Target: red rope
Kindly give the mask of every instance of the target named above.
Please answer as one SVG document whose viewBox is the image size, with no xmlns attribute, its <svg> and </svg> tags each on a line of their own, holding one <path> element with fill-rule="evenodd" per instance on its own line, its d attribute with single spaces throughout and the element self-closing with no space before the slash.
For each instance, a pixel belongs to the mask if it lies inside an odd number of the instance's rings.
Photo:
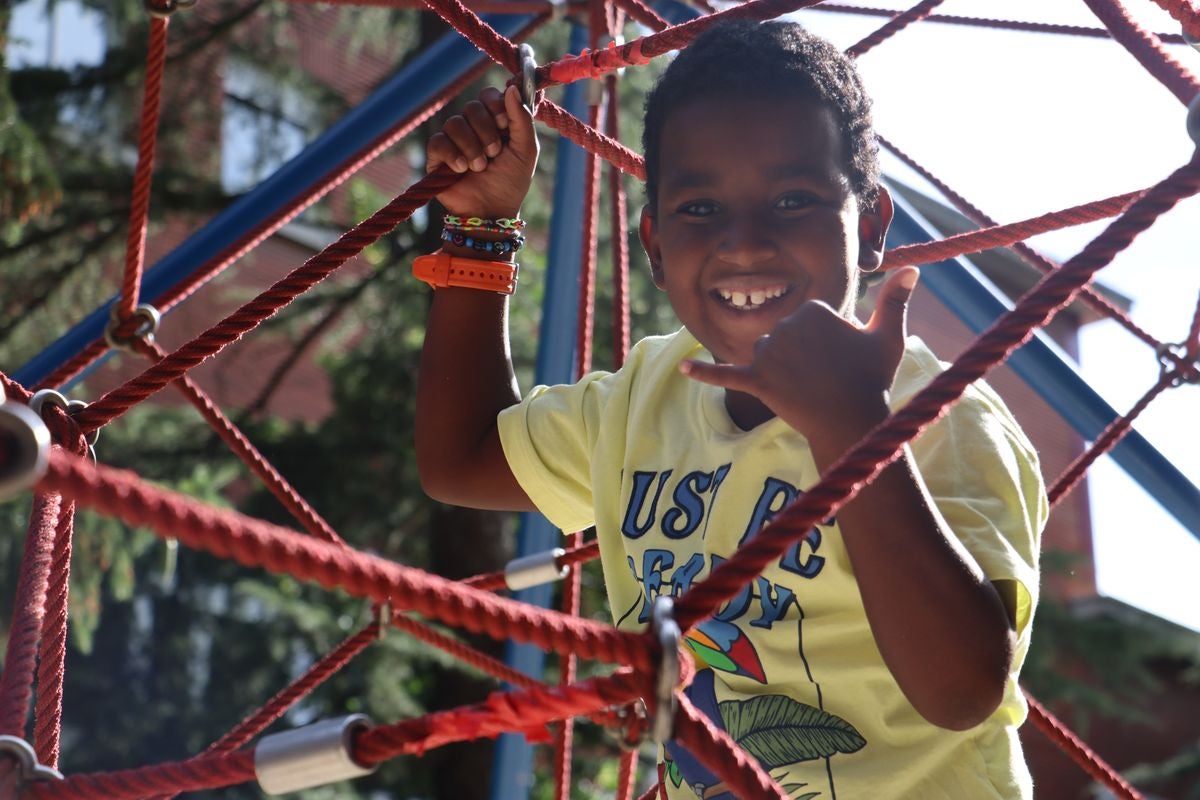
<svg viewBox="0 0 1200 800">
<path fill-rule="evenodd" d="M 687 696 L 676 691 L 679 707 L 675 720 L 674 739 L 697 757 L 724 782 L 733 796 L 743 798 L 775 798 L 779 800 L 788 800 L 788 796 L 754 758 L 750 756 L 722 729 L 717 727 L 707 715 L 695 708 Z"/>
<path fill-rule="evenodd" d="M 139 297 L 144 264 L 151 184 L 160 112 L 161 89 L 166 57 L 166 42 L 169 19 L 165 17 L 151 17 L 149 29 L 149 38 L 142 110 L 139 128 L 138 154 L 132 191 L 130 218 L 126 249 L 124 279 L 116 309 L 117 319 L 126 320 L 134 313 Z"/>
<path fill-rule="evenodd" d="M 558 613 L 489 594 L 371 555 L 340 547 L 229 510 L 213 508 L 178 493 L 147 484 L 131 473 L 93 464 L 64 453 L 54 453 L 38 489 L 64 491 L 82 505 L 122 519 L 132 525 L 148 527 L 163 538 L 176 538 L 184 545 L 251 566 L 345 590 L 349 595 L 408 609 L 473 633 L 484 633 L 496 639 L 510 638 L 560 653 L 573 651 L 582 657 L 629 665 L 646 672 L 654 669 L 644 638 L 587 620 L 567 618 Z"/>
<path fill-rule="evenodd" d="M 1188 336 L 1185 342 L 1185 351 L 1188 358 L 1194 361 L 1200 353 L 1200 320 L 1200 299 L 1198 299 L 1191 324 Z"/>
<path fill-rule="evenodd" d="M 578 313 L 575 373 L 577 379 L 591 370 L 592 362 L 598 232 L 597 217 L 600 183 L 600 161 L 595 153 L 589 152 L 586 158 L 584 192 L 584 208 Z M 588 127 L 595 130 L 599 124 L 600 105 L 590 105 Z"/>
<path fill-rule="evenodd" d="M 638 753 L 636 749 L 622 751 L 619 761 L 616 796 L 617 800 L 631 800 L 635 786 L 636 772 L 638 761 Z"/>
<path fill-rule="evenodd" d="M 629 283 L 630 259 L 627 224 L 627 197 L 623 178 L 619 169 L 610 165 L 609 172 L 609 187 L 611 210 L 613 269 L 613 289 L 612 310 L 614 367 L 619 368 L 625 363 L 630 347 L 630 316 Z M 609 100 L 606 118 L 606 133 L 613 139 L 619 136 L 619 103 L 618 82 L 615 75 L 609 75 L 607 79 Z"/>
<path fill-rule="evenodd" d="M 146 797 L 225 787 L 244 783 L 255 779 L 254 751 L 245 750 L 197 757 L 183 761 L 166 763 L 134 769 L 102 773 L 74 775 L 60 781 L 41 781 L 28 784 L 23 791 L 22 800 L 142 800 Z"/>
<path fill-rule="evenodd" d="M 560 558 L 556 559 L 556 564 L 559 568 L 566 567 L 592 560 L 599 556 L 599 543 L 594 541 L 580 547 L 567 550 Z M 507 587 L 505 572 L 492 572 L 474 576 L 460 582 L 463 585 L 483 590 L 494 591 Z"/>
<path fill-rule="evenodd" d="M 226 318 L 124 384 L 107 393 L 78 415 L 77 420 L 82 430 L 91 432 L 158 391 L 207 358 L 215 354 L 276 313 L 299 295 L 313 286 L 407 218 L 417 209 L 462 177 L 444 166 L 423 178 L 369 218 L 343 234 L 339 239 Z"/>
<path fill-rule="evenodd" d="M 648 63 L 653 58 L 671 51 L 684 48 L 702 32 L 722 20 L 733 19 L 766 20 L 813 5 L 820 0 L 753 0 L 717 13 L 697 18 L 654 34 L 639 38 L 618 47 L 589 51 L 577 56 L 568 56 L 538 67 L 538 88 L 574 82 L 586 78 L 595 78 L 623 67 Z"/>
<path fill-rule="evenodd" d="M 645 180 L 644 161 L 642 157 L 614 139 L 610 138 L 590 127 L 564 109 L 547 99 L 543 99 L 538 105 L 536 117 L 557 130 L 567 138 L 587 151 L 599 155 L 623 171 L 641 180 Z"/>
<path fill-rule="evenodd" d="M 952 189 L 909 155 L 880 135 L 880 143 L 930 182 L 962 213 L 978 225 L 991 228 L 998 223 Z M 1082 299 L 1107 316 L 1115 320 L 1142 341 L 1157 349 L 1162 345 L 1158 340 L 1135 323 L 1127 314 L 1100 295 L 1091 287 L 1085 287 L 1081 295 Z M 1046 274 L 1061 268 L 1021 241 L 1012 244 L 1013 250 L 1027 263 Z"/>
<path fill-rule="evenodd" d="M 1157 4 L 1171 15 L 1173 19 L 1181 23 L 1183 28 L 1193 40 L 1200 41 L 1200 9 L 1189 0 L 1154 0 Z"/>
<path fill-rule="evenodd" d="M 914 22 L 927 18 L 937 6 L 945 0 L 923 0 L 916 5 L 898 14 L 880 28 L 847 49 L 845 54 L 855 59 L 890 38 Z"/>
<path fill-rule="evenodd" d="M 1026 695 L 1029 708 L 1029 718 L 1032 723 L 1082 767 L 1093 778 L 1108 787 L 1117 797 L 1126 800 L 1144 800 L 1143 795 L 1125 780 L 1035 699 Z"/>
<path fill-rule="evenodd" d="M 1200 93 L 1200 81 L 1178 61 L 1166 51 L 1152 35 L 1137 24 L 1119 3 L 1114 0 L 1084 0 L 1117 41 L 1127 49 L 1151 75 L 1166 87 L 1186 106 Z"/>
<path fill-rule="evenodd" d="M 378 726 L 357 735 L 354 746 L 354 757 L 360 764 L 375 764 L 400 755 L 419 755 L 431 749 L 455 742 L 478 738 L 493 738 L 503 733 L 520 732 L 531 742 L 544 742 L 548 739 L 545 726 L 553 721 L 599 712 L 606 708 L 625 704 L 635 699 L 646 689 L 645 682 L 634 670 L 622 669 L 613 674 L 565 686 L 544 686 L 529 690 L 493 693 L 481 703 L 434 713 L 393 725 Z"/>
<path fill-rule="evenodd" d="M 515 74 L 521 71 L 515 44 L 503 36 L 458 0 L 425 0 L 426 5 L 448 23 L 492 60 L 510 73 Z"/>
<path fill-rule="evenodd" d="M 1081 481 L 1092 464 L 1102 455 L 1110 451 L 1131 429 L 1132 424 L 1154 399 L 1166 389 L 1171 387 L 1177 372 L 1164 372 L 1157 383 L 1143 396 L 1127 414 L 1115 420 L 1106 427 L 1090 448 L 1076 458 L 1058 478 L 1048 492 L 1049 503 L 1053 507 Z"/>
<path fill-rule="evenodd" d="M 662 31 L 670 27 L 669 22 L 641 0 L 614 0 L 614 4 L 619 8 L 625 10 L 632 18 L 655 31 Z"/>
<path fill-rule="evenodd" d="M 310 534 L 326 541 L 346 547 L 345 542 L 321 515 L 309 504 L 202 390 L 197 384 L 184 373 L 173 384 L 200 413 L 218 435 L 238 457 L 263 483 L 293 517 L 299 521 Z M 161 361 L 167 354 L 156 344 L 144 340 L 138 340 L 138 350 L 155 362 Z"/>
<path fill-rule="evenodd" d="M 887 252 L 884 263 L 884 270 L 914 264 L 927 264 L 954 257 L 1010 245 L 1043 233 L 1083 224 L 1119 214 L 1145 192 L 1139 191 L 1115 196 L 1004 225 L 993 224 L 981 229 L 954 235 L 936 241 L 899 247 Z"/>
<path fill-rule="evenodd" d="M 728 560 L 676 602 L 676 620 L 685 631 L 709 615 L 818 522 L 836 512 L 859 486 L 869 482 L 900 453 L 900 448 L 944 412 L 970 384 L 1002 360 L 1066 304 L 1093 275 L 1181 198 L 1200 191 L 1200 152 L 1190 162 L 1150 190 L 1060 270 L 1049 275 L 968 347 L 952 366 L 939 375 L 906 406 L 890 416 L 836 462 L 819 483 L 794 502 Z"/>
<path fill-rule="evenodd" d="M 995 29 L 1078 36 L 1082 37 L 1112 39 L 1111 34 L 1103 28 L 1034 22 L 1019 20 L 993 19 L 940 14 L 931 14 L 924 19 L 929 22 Z M 820 11 L 882 17 L 894 17 L 900 12 L 894 9 L 847 5 L 826 2 L 810 8 L 814 11 Z M 1158 33 L 1154 35 L 1165 43 L 1174 44 L 1185 44 L 1183 37 L 1176 33 Z"/>
<path fill-rule="evenodd" d="M 53 548 L 57 534 L 58 523 L 63 509 L 63 498 L 58 492 L 42 490 L 35 495 L 16 590 L 14 607 L 0 680 L 0 734 L 24 738 L 27 714 L 32 696 L 38 645 L 44 624 L 50 571 L 54 558 Z"/>
<path fill-rule="evenodd" d="M 47 598 L 41 634 L 35 706 L 34 747 L 40 764 L 57 769 L 59 760 L 66 650 L 70 571 L 75 506 L 73 502 L 65 502 L 58 517 L 52 549 L 53 557 L 48 578 Z"/>
</svg>

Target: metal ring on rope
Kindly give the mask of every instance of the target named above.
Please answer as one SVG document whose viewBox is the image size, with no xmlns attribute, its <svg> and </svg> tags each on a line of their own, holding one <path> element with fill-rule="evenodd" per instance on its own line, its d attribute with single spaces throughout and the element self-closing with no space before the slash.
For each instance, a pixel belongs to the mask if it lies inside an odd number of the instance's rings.
<svg viewBox="0 0 1200 800">
<path fill-rule="evenodd" d="M 18 773 L 18 784 L 22 785 L 32 782 L 50 780 L 63 780 L 63 775 L 56 769 L 39 763 L 35 751 L 29 743 L 22 739 L 9 735 L 1 735 L 0 740 L 0 755 L 7 755 L 13 758 L 16 764 Z"/>
<path fill-rule="evenodd" d="M 51 439 L 48 429 L 39 415 L 21 403 L 5 401 L 3 390 L 0 386 L 0 501 L 4 501 L 35 484 L 46 473 Z"/>
<path fill-rule="evenodd" d="M 48 402 L 61 408 L 67 415 L 72 417 L 88 407 L 88 403 L 80 400 L 68 400 L 64 395 L 57 391 L 49 389 L 43 389 L 35 393 L 30 400 L 29 408 L 39 419 L 43 418 L 44 405 Z M 97 461 L 94 448 L 99 439 L 99 430 L 97 429 L 86 435 L 85 440 L 93 462 Z"/>
<path fill-rule="evenodd" d="M 669 741 L 672 735 L 677 702 L 674 693 L 680 679 L 681 664 L 678 650 L 682 636 L 680 628 L 674 617 L 674 600 L 665 594 L 655 598 L 651 613 L 650 629 L 660 647 L 659 662 L 655 687 L 655 703 L 650 730 L 652 738 L 660 744 Z"/>
<path fill-rule="evenodd" d="M 522 43 L 518 49 L 520 64 L 519 86 L 524 102 L 532 115 L 536 110 L 536 100 L 537 84 L 536 75 L 537 65 L 533 48 L 528 43 Z"/>
<path fill-rule="evenodd" d="M 152 342 L 161 321 L 161 314 L 155 307 L 149 304 L 139 304 L 130 316 L 129 320 L 140 320 L 132 335 L 126 338 L 119 337 L 117 331 L 124 322 L 119 316 L 117 304 L 113 306 L 110 315 L 110 321 L 104 332 L 105 341 L 111 348 L 129 351 L 133 351 L 133 343 L 141 338 Z"/>
<path fill-rule="evenodd" d="M 167 19 L 177 11 L 191 8 L 195 6 L 197 0 L 161 0 L 161 3 L 154 0 L 145 0 L 144 6 L 147 13 L 152 17 L 160 19 Z"/>
</svg>

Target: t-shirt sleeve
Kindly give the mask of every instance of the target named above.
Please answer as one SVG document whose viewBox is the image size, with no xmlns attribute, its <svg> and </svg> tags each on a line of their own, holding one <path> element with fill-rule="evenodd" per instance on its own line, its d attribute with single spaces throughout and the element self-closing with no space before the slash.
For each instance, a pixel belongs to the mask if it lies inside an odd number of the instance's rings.
<svg viewBox="0 0 1200 800">
<path fill-rule="evenodd" d="M 606 380 L 613 377 L 607 373 L 597 372 L 584 377 L 577 384 L 535 387 L 520 403 L 501 412 L 497 422 L 504 453 L 515 478 L 544 516 L 563 531 L 584 530 L 594 523 L 594 512 L 591 473 L 592 457 L 603 411 Z"/>
<path fill-rule="evenodd" d="M 950 412 L 910 445 L 917 464 L 928 489 L 943 517 L 990 580 L 996 583 L 1015 582 L 1015 620 L 1018 634 L 1026 634 L 1038 594 L 1040 537 L 1049 509 L 1036 451 L 998 397 L 990 389 L 972 388 Z"/>
</svg>

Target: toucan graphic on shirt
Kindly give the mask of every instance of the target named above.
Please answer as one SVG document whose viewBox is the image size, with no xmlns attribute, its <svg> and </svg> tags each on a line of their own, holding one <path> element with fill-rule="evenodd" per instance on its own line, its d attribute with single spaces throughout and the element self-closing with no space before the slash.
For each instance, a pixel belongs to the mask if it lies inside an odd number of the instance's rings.
<svg viewBox="0 0 1200 800">
<path fill-rule="evenodd" d="M 826 760 L 839 753 L 852 753 L 862 748 L 867 742 L 852 724 L 837 716 L 784 695 L 757 695 L 744 700 L 717 701 L 715 671 L 751 677 L 765 684 L 766 676 L 753 644 L 735 625 L 711 618 L 687 635 L 686 643 L 709 668 L 702 668 L 684 691 L 693 704 L 726 732 L 770 773 L 800 762 Z M 673 741 L 666 745 L 665 776 L 676 788 L 685 783 L 703 800 L 736 800 L 730 789 L 699 760 L 683 747 Z M 836 799 L 830 769 L 818 769 L 819 781 L 788 782 L 781 787 L 795 800 Z"/>
</svg>

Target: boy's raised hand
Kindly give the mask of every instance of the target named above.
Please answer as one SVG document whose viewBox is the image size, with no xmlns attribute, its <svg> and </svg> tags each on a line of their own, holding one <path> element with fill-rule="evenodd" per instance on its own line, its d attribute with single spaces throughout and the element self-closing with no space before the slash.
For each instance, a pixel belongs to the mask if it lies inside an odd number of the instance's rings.
<svg viewBox="0 0 1200 800">
<path fill-rule="evenodd" d="M 464 177 L 456 184 L 439 195 L 438 199 L 451 213 L 489 218 L 515 217 L 530 186 L 539 148 L 531 114 L 521 101 L 520 93 L 514 85 L 502 92 L 493 86 L 483 90 L 477 100 L 467 103 L 462 112 L 448 119 L 440 132 L 431 137 L 427 146 L 427 171 L 431 172 L 444 163 Z"/>
<path fill-rule="evenodd" d="M 898 269 L 883 286 L 869 321 L 864 326 L 844 317 L 822 301 L 809 301 L 778 323 L 773 331 L 756 342 L 753 361 L 746 365 L 684 361 L 679 369 L 694 379 L 755 397 L 807 438 L 850 435 L 849 445 L 865 432 L 863 425 L 874 425 L 887 410 L 884 401 L 904 352 L 907 306 L 920 274 L 914 266 Z"/>
</svg>

